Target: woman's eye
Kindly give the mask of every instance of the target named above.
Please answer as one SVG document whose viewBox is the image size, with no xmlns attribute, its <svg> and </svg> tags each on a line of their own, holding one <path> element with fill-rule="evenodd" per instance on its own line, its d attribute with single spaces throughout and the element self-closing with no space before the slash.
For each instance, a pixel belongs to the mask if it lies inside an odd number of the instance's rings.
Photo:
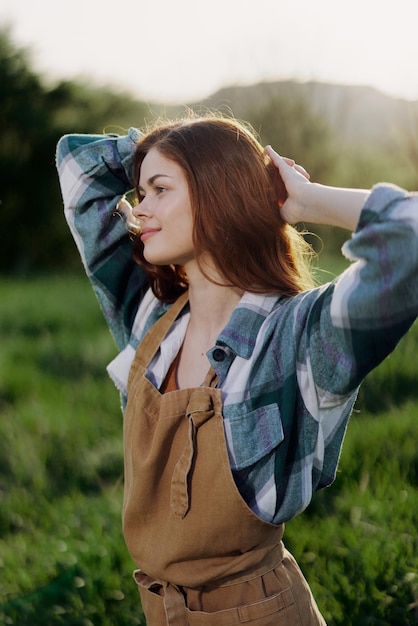
<svg viewBox="0 0 418 626">
<path fill-rule="evenodd" d="M 147 195 L 145 192 L 141 191 L 136 193 L 136 203 L 139 204 L 145 199 Z M 167 188 L 163 186 L 156 186 L 153 189 L 156 196 L 157 194 L 157 196 L 161 194 L 167 190 Z"/>
<path fill-rule="evenodd" d="M 145 195 L 140 187 L 136 187 L 134 190 L 133 197 L 134 204 L 140 204 L 144 198 L 146 196 Z"/>
</svg>

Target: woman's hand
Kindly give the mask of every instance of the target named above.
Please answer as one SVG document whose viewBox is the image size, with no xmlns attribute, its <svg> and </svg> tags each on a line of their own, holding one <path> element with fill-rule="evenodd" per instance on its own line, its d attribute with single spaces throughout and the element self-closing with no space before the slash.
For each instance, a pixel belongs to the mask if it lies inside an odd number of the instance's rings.
<svg viewBox="0 0 418 626">
<path fill-rule="evenodd" d="M 116 207 L 115 213 L 121 217 L 125 221 L 126 227 L 129 233 L 133 235 L 138 235 L 141 233 L 141 229 L 140 220 L 136 217 L 133 214 L 131 205 L 128 201 L 124 195 L 119 201 Z"/>
<path fill-rule="evenodd" d="M 293 224 L 306 219 L 305 212 L 305 207 L 302 199 L 305 185 L 309 185 L 309 175 L 303 167 L 296 164 L 294 160 L 286 157 L 281 157 L 275 152 L 271 146 L 266 146 L 266 153 L 278 170 L 281 177 L 286 188 L 287 198 L 284 203 L 280 206 L 281 215 L 286 222 Z"/>
<path fill-rule="evenodd" d="M 295 164 L 293 160 L 280 157 L 269 145 L 266 149 L 266 153 L 278 170 L 286 188 L 287 198 L 281 206 L 281 214 L 284 220 L 291 224 L 294 224 L 301 221 L 309 223 L 324 224 L 341 227 L 352 231 L 356 229 L 362 208 L 370 190 L 337 188 L 309 182 L 309 176 L 302 167 Z"/>
</svg>

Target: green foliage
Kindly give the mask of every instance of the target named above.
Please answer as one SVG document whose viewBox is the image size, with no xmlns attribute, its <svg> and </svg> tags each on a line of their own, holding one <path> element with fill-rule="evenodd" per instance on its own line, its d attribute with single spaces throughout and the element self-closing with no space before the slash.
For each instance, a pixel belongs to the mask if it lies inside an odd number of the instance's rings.
<svg viewBox="0 0 418 626">
<path fill-rule="evenodd" d="M 2 340 L 0 366 L 0 625 L 35 626 L 39 625 L 110 626 L 145 625 L 136 588 L 131 576 L 133 566 L 123 541 L 120 518 L 122 502 L 122 420 L 118 396 L 106 374 L 105 366 L 114 356 L 116 351 L 86 279 L 67 276 L 16 282 L 0 280 L 0 329 Z M 418 617 L 417 485 L 418 473 L 417 434 L 418 391 L 404 390 L 405 369 L 418 341 L 418 327 L 414 327 L 396 351 L 367 381 L 348 430 L 337 478 L 333 486 L 316 494 L 308 510 L 286 526 L 285 541 L 305 572 L 329 626 L 375 625 L 392 626 L 415 624 Z M 390 384 L 391 391 L 375 413 L 368 413 L 363 404 L 376 385 L 384 390 Z"/>
<path fill-rule="evenodd" d="M 55 166 L 55 150 L 58 139 L 67 132 L 123 132 L 130 125 L 141 124 L 148 108 L 143 103 L 139 103 L 127 94 L 116 94 L 110 90 L 67 81 L 59 83 L 51 89 L 44 85 L 40 77 L 31 70 L 29 52 L 15 48 L 8 30 L 0 30 L 0 209 L 1 225 L 0 272 L 27 274 L 35 270 L 53 267 L 65 268 L 78 263 L 77 254 L 62 215 L 62 201 Z"/>
<path fill-rule="evenodd" d="M 48 119 L 48 112 L 45 106 L 45 93 L 39 78 L 30 70 L 27 53 L 21 50 L 15 50 L 11 43 L 7 32 L 0 33 L 0 165 L 1 177 L 0 188 L 2 233 L 9 235 L 3 235 L 0 250 L 0 267 L 10 270 L 12 264 L 23 266 L 36 260 L 33 241 L 47 238 L 50 227 L 46 222 L 45 209 L 54 195 L 54 185 L 48 170 L 53 159 L 55 138 Z"/>
<path fill-rule="evenodd" d="M 31 626 L 38 624 L 111 625 L 143 624 L 136 588 L 131 578 L 132 564 L 125 548 L 121 531 L 123 455 L 122 444 L 122 419 L 118 396 L 105 373 L 105 365 L 115 356 L 115 349 L 87 280 L 65 276 L 14 283 L 6 281 L 0 283 L 1 302 L 0 329 L 2 340 L 0 360 L 0 499 L 0 624 Z"/>
</svg>

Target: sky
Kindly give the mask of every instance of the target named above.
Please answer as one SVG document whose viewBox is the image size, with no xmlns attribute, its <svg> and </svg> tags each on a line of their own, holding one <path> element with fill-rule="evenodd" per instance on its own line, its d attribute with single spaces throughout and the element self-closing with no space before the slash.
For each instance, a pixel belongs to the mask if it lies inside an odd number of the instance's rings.
<svg viewBox="0 0 418 626">
<path fill-rule="evenodd" d="M 10 26 L 12 39 L 16 45 L 30 48 L 33 67 L 53 84 L 61 79 L 80 79 L 130 92 L 141 99 L 168 104 L 198 102 L 224 86 L 253 84 L 262 81 L 286 80 L 309 81 L 371 86 L 396 97 L 418 100 L 418 0 L 206 0 L 119 0 L 112 2 L 99 0 L 0 0 L 0 26 Z"/>
</svg>

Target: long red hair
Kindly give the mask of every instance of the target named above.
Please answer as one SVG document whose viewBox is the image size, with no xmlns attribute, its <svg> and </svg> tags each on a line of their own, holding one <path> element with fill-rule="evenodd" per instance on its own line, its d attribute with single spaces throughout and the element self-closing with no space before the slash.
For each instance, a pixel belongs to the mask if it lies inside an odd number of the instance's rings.
<svg viewBox="0 0 418 626">
<path fill-rule="evenodd" d="M 262 147 L 249 127 L 238 121 L 217 116 L 208 116 L 181 120 L 157 125 L 139 140 L 134 161 L 134 177 L 137 193 L 141 163 L 151 149 L 156 148 L 163 156 L 176 162 L 183 170 L 188 183 L 194 220 L 193 237 L 197 261 L 201 252 L 208 253 L 226 284 L 255 293 L 275 293 L 291 296 L 313 285 L 308 263 L 309 247 L 300 233 L 281 218 L 278 201 L 284 199 L 285 190 L 277 170 L 266 156 Z M 158 266 L 148 263 L 143 256 L 143 244 L 137 236 L 134 247 L 134 257 L 147 273 L 154 293 L 161 301 L 172 302 L 188 287 L 187 275 L 181 266 Z"/>
</svg>

